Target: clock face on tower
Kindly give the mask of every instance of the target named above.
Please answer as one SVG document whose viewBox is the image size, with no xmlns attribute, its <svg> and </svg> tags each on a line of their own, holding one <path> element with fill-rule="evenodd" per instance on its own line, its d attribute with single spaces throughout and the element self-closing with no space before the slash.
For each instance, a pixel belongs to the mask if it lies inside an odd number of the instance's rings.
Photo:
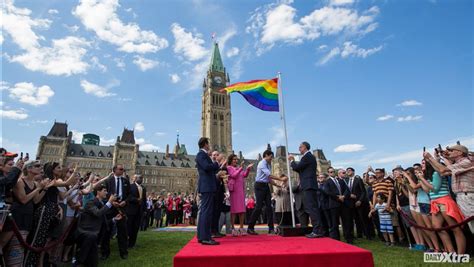
<svg viewBox="0 0 474 267">
<path fill-rule="evenodd" d="M 215 83 L 220 84 L 222 83 L 222 78 L 219 76 L 215 76 L 217 77 L 213 77 L 215 78 L 213 79 Z"/>
</svg>

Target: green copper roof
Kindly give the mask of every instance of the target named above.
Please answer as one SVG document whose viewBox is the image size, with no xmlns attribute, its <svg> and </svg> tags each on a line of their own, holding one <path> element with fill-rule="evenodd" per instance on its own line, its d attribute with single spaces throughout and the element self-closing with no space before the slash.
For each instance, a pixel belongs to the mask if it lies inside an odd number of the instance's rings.
<svg viewBox="0 0 474 267">
<path fill-rule="evenodd" d="M 209 68 L 210 71 L 222 72 L 222 73 L 224 72 L 224 68 L 219 50 L 218 43 L 216 43 L 218 42 L 214 43 L 211 60 Z"/>
</svg>

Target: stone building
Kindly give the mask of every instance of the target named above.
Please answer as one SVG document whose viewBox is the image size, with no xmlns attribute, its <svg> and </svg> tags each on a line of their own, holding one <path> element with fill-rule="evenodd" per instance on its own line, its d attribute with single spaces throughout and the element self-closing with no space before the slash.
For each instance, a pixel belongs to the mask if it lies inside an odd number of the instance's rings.
<svg viewBox="0 0 474 267">
<path fill-rule="evenodd" d="M 139 145 L 135 141 L 134 131 L 125 129 L 117 139 L 114 145 L 106 146 L 100 145 L 100 137 L 94 134 L 85 134 L 80 145 L 73 142 L 72 132 L 68 132 L 68 127 L 66 123 L 55 122 L 48 134 L 41 137 L 38 146 L 37 157 L 43 161 L 55 161 L 65 166 L 78 164 L 81 174 L 90 171 L 104 176 L 110 173 L 114 165 L 123 163 L 128 175 L 138 174 L 142 175 L 144 184 L 149 192 L 185 192 L 190 193 L 195 191 L 197 182 L 197 172 L 195 164 L 195 155 L 188 154 L 185 144 L 179 144 L 179 138 L 170 152 L 170 145 L 166 146 L 166 152 L 150 151 L 141 151 Z M 219 50 L 218 44 L 214 43 L 211 61 L 203 84 L 201 130 L 201 135 L 210 138 L 211 148 L 227 155 L 234 152 L 232 146 L 232 128 L 230 95 L 220 92 L 230 81 L 228 73 L 223 65 Z M 246 189 L 248 193 L 252 193 L 256 167 L 262 156 L 255 160 L 244 159 L 240 151 L 237 156 L 247 163 L 254 163 L 254 167 L 246 182 Z M 286 166 L 284 147 L 277 147 L 275 160 L 273 166 L 274 172 Z M 326 169 L 329 163 L 321 150 L 314 150 L 315 155 L 318 159 L 318 167 L 320 171 Z"/>
</svg>

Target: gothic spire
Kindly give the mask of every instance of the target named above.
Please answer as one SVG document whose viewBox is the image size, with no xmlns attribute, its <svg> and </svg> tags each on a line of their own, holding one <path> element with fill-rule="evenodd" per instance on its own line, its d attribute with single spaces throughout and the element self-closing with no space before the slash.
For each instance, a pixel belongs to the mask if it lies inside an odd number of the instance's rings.
<svg viewBox="0 0 474 267">
<path fill-rule="evenodd" d="M 209 71 L 219 72 L 224 73 L 225 71 L 225 69 L 223 65 L 219 49 L 218 44 L 217 42 L 214 42 L 214 45 L 212 53 L 211 60 L 209 68 Z"/>
</svg>

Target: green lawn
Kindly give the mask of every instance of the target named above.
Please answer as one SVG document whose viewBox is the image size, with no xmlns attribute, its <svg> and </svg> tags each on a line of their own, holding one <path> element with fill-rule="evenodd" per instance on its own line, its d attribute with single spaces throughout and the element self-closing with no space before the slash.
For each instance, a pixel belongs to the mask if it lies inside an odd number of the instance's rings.
<svg viewBox="0 0 474 267">
<path fill-rule="evenodd" d="M 112 267 L 127 266 L 138 266 L 142 267 L 149 266 L 172 266 L 173 262 L 173 257 L 194 235 L 194 233 L 186 232 L 158 232 L 148 231 L 139 233 L 137 244 L 137 248 L 130 250 L 128 260 L 121 260 L 118 254 L 117 241 L 111 239 L 111 247 L 112 253 L 110 258 L 106 261 L 99 262 L 100 266 L 108 266 Z M 429 265 L 423 263 L 423 253 L 419 252 L 411 251 L 406 248 L 400 247 L 386 247 L 382 242 L 376 241 L 368 241 L 364 239 L 360 239 L 355 242 L 356 246 L 372 251 L 374 258 L 375 266 L 440 266 L 452 266 L 447 264 L 435 264 Z M 457 266 L 474 266 L 467 264 L 457 264 Z"/>
</svg>

